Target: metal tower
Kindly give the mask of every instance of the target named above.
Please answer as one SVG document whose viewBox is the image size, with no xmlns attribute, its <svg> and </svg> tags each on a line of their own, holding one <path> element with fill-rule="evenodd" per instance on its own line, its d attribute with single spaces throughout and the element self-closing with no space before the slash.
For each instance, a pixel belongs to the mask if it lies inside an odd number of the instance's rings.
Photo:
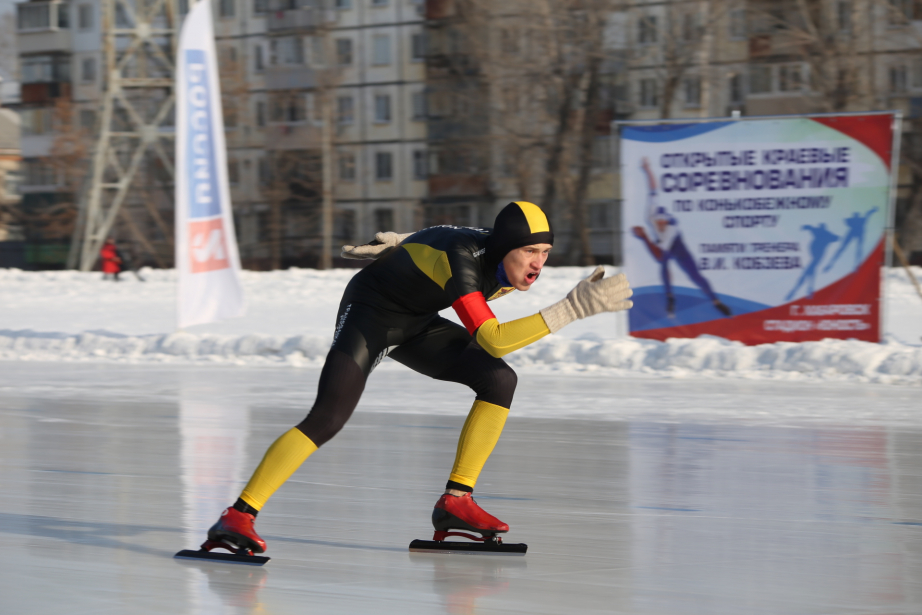
<svg viewBox="0 0 922 615">
<path fill-rule="evenodd" d="M 122 205 L 138 189 L 139 177 L 152 172 L 150 166 L 173 180 L 174 101 L 174 60 L 181 20 L 175 0 L 101 0 L 102 6 L 106 78 L 99 137 L 95 149 L 86 189 L 82 193 L 69 264 L 87 272 L 95 265 L 101 247 L 120 213 L 136 239 L 154 254 L 153 247 Z M 134 201 L 146 208 L 168 243 L 172 243 L 172 234 L 150 199 L 142 195 Z"/>
</svg>

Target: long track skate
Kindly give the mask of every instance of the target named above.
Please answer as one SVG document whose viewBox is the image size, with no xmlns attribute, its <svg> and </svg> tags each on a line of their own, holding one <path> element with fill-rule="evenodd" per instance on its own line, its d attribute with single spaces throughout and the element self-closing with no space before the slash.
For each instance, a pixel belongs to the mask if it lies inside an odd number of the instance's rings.
<svg viewBox="0 0 922 615">
<path fill-rule="evenodd" d="M 252 549 L 240 548 L 225 540 L 218 541 L 206 540 L 201 546 L 199 550 L 183 550 L 175 554 L 174 558 L 207 560 L 248 565 L 262 566 L 272 558 L 265 556 L 254 555 Z M 225 549 L 230 553 L 213 552 L 213 549 Z"/>
<path fill-rule="evenodd" d="M 527 544 L 505 544 L 499 534 L 509 531 L 508 525 L 483 511 L 473 500 L 469 493 L 464 496 L 455 496 L 443 495 L 433 508 L 432 521 L 435 530 L 432 542 L 419 539 L 412 541 L 408 551 L 419 553 L 512 555 L 523 556 L 527 550 Z M 450 537 L 464 538 L 473 542 L 446 540 Z"/>
</svg>

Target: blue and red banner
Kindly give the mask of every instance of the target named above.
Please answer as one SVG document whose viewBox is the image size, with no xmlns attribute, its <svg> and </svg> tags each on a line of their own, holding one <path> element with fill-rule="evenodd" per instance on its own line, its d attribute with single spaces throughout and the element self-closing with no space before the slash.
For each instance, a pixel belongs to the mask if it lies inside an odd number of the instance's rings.
<svg viewBox="0 0 922 615">
<path fill-rule="evenodd" d="M 710 334 L 751 344 L 781 341 L 805 341 L 831 338 L 880 339 L 880 272 L 884 257 L 884 237 L 888 215 L 893 115 L 872 114 L 622 127 L 621 131 L 625 271 L 635 291 L 628 321 L 632 336 L 659 339 Z"/>
<path fill-rule="evenodd" d="M 239 276 L 240 265 L 235 236 L 227 171 L 226 149 L 210 3 L 197 2 L 184 21 L 177 55 L 176 114 L 176 266 L 178 277 L 178 324 L 179 328 L 242 315 L 245 309 L 242 287 Z"/>
</svg>

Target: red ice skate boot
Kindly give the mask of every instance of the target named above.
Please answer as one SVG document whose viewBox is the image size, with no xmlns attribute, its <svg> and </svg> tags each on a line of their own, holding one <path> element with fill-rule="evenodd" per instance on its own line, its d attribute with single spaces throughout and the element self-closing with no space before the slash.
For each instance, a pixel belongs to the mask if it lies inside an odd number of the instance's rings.
<svg viewBox="0 0 922 615">
<path fill-rule="evenodd" d="M 509 531 L 509 525 L 503 522 L 482 510 L 473 498 L 471 493 L 466 493 L 460 497 L 444 493 L 435 505 L 432 515 L 432 522 L 435 529 L 435 534 L 433 540 L 442 541 L 448 536 L 460 536 L 479 541 L 490 541 L 501 543 L 501 539 L 495 535 Z M 479 538 L 458 532 L 449 532 L 453 529 L 467 530 L 481 534 L 484 538 Z"/>
<path fill-rule="evenodd" d="M 209 530 L 207 535 L 209 543 L 217 543 L 211 548 L 223 547 L 233 551 L 250 551 L 250 553 L 263 553 L 266 549 L 266 542 L 255 532 L 254 525 L 255 517 L 251 514 L 238 511 L 234 507 L 229 507 L 222 514 L 218 521 Z M 229 544 L 237 549 L 225 545 Z M 203 548 L 209 548 L 205 544 Z"/>
</svg>

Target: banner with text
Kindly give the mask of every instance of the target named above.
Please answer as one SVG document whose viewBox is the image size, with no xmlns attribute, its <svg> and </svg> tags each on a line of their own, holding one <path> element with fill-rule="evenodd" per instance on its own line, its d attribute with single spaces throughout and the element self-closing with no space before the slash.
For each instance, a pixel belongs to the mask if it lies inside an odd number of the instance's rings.
<svg viewBox="0 0 922 615">
<path fill-rule="evenodd" d="M 176 61 L 176 265 L 178 277 L 178 328 L 244 315 L 245 306 L 239 274 L 240 264 L 234 229 L 228 180 L 224 129 L 210 3 L 201 1 L 194 4 L 183 24 Z"/>
<path fill-rule="evenodd" d="M 834 338 L 880 340 L 880 278 L 888 213 L 893 115 L 861 115 L 712 122 L 621 127 L 621 143 L 624 246 L 624 269 L 635 291 L 628 321 L 632 336 L 656 339 L 711 334 L 749 344 Z"/>
</svg>

